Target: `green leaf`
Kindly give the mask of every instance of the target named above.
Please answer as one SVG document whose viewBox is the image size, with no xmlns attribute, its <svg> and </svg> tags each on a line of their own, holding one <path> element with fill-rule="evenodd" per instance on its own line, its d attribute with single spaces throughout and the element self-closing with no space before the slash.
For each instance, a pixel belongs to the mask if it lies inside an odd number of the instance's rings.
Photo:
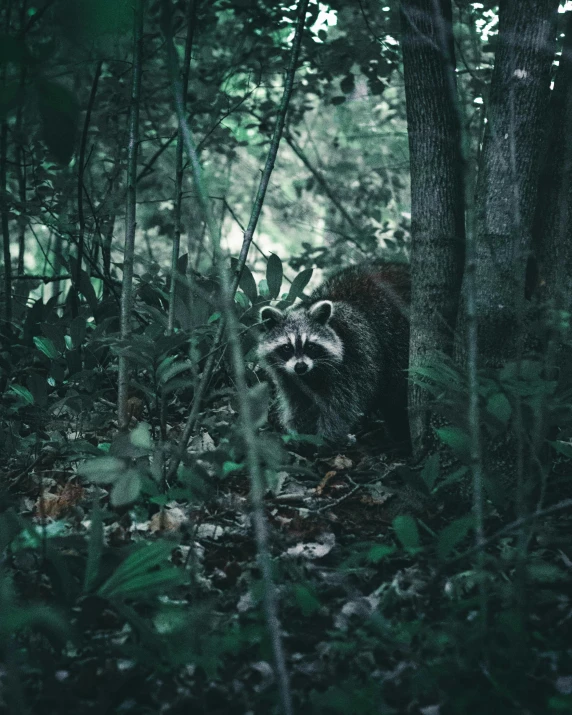
<svg viewBox="0 0 572 715">
<path fill-rule="evenodd" d="M 115 481 L 110 496 L 110 501 L 113 506 L 122 506 L 134 502 L 139 496 L 141 490 L 142 482 L 140 473 L 135 469 L 128 469 L 121 477 Z"/>
<path fill-rule="evenodd" d="M 468 460 L 470 453 L 470 441 L 468 436 L 464 430 L 456 427 L 443 427 L 435 430 L 441 441 L 452 449 L 456 456 L 464 461 Z"/>
<path fill-rule="evenodd" d="M 33 340 L 37 348 L 46 355 L 49 359 L 55 359 L 59 357 L 59 353 L 54 344 L 50 339 L 46 337 L 34 336 Z"/>
<path fill-rule="evenodd" d="M 280 259 L 276 254 L 271 254 L 268 260 L 266 272 L 266 279 L 271 299 L 272 298 L 277 298 L 280 292 L 283 278 L 283 267 Z"/>
<path fill-rule="evenodd" d="M 152 450 L 153 444 L 151 437 L 150 426 L 146 423 L 142 422 L 130 432 L 130 442 L 136 447 L 147 450 Z"/>
<path fill-rule="evenodd" d="M 160 376 L 158 371 L 159 382 L 162 387 L 164 386 L 181 373 L 193 369 L 193 363 L 189 360 L 184 360 L 169 366 L 163 370 Z"/>
<path fill-rule="evenodd" d="M 171 355 L 163 359 L 159 364 L 156 371 L 156 375 L 159 382 L 163 382 L 163 375 L 166 370 L 170 367 L 177 358 L 177 355 Z"/>
<path fill-rule="evenodd" d="M 461 480 L 468 474 L 469 470 L 467 466 L 463 466 L 456 470 L 455 470 L 447 476 L 441 480 L 434 490 L 436 492 L 446 488 L 452 484 L 459 482 Z"/>
<path fill-rule="evenodd" d="M 418 529 L 415 519 L 408 515 L 396 517 L 393 521 L 392 524 L 396 534 L 403 547 L 408 551 L 416 550 L 421 547 Z"/>
<path fill-rule="evenodd" d="M 442 530 L 438 537 L 437 546 L 436 548 L 438 557 L 442 559 L 446 557 L 455 547 L 465 539 L 473 526 L 474 520 L 472 515 L 467 515 L 454 521 Z"/>
<path fill-rule="evenodd" d="M 106 595 L 109 598 L 120 597 L 133 597 L 139 595 L 150 595 L 150 592 L 158 591 L 163 592 L 166 588 L 180 585 L 186 582 L 187 578 L 184 572 L 175 567 L 171 567 L 134 577 Z"/>
<path fill-rule="evenodd" d="M 242 290 L 250 300 L 251 304 L 255 304 L 258 295 L 257 290 L 256 282 L 250 269 L 246 266 L 244 266 L 239 285 Z"/>
<path fill-rule="evenodd" d="M 543 583 L 551 583 L 568 579 L 565 571 L 554 564 L 539 561 L 527 565 L 526 569 L 529 576 L 532 580 Z"/>
<path fill-rule="evenodd" d="M 305 617 L 311 616 L 321 608 L 321 604 L 312 591 L 303 585 L 294 585 L 294 595 L 296 603 Z"/>
<path fill-rule="evenodd" d="M 366 558 L 368 562 L 373 563 L 378 563 L 385 558 L 391 555 L 395 552 L 395 547 L 393 546 L 381 544 L 376 544 L 370 548 L 367 554 Z"/>
<path fill-rule="evenodd" d="M 99 572 L 99 566 L 101 557 L 103 550 L 103 524 L 101 512 L 97 499 L 95 499 L 91 515 L 91 522 L 89 536 L 88 549 L 83 589 L 84 593 L 89 592 L 97 579 Z"/>
<path fill-rule="evenodd" d="M 307 269 L 300 272 L 294 279 L 290 288 L 287 300 L 289 301 L 293 301 L 297 298 L 300 297 L 311 278 L 313 273 L 313 269 Z"/>
<path fill-rule="evenodd" d="M 120 565 L 106 582 L 98 589 L 98 595 L 105 597 L 110 597 L 127 591 L 131 588 L 131 584 L 158 567 L 168 566 L 173 544 L 165 541 L 159 541 L 141 547 L 129 555 Z M 154 573 L 162 573 L 160 571 L 154 571 Z"/>
<path fill-rule="evenodd" d="M 555 712 L 572 713 L 572 695 L 557 695 L 549 698 L 548 703 L 551 712 Z"/>
<path fill-rule="evenodd" d="M 241 307 L 245 309 L 249 308 L 249 302 L 247 297 L 243 292 L 239 291 L 237 291 L 235 295 L 235 302 Z"/>
<path fill-rule="evenodd" d="M 435 453 L 428 457 L 421 472 L 421 477 L 430 492 L 431 491 L 439 477 L 440 473 L 439 453 Z"/>
<path fill-rule="evenodd" d="M 229 474 L 233 472 L 239 471 L 243 469 L 245 465 L 244 463 L 238 463 L 231 461 L 225 461 L 222 466 L 222 472 L 223 476 L 227 476 Z"/>
<path fill-rule="evenodd" d="M 58 323 L 43 323 L 41 326 L 42 334 L 52 342 L 59 354 L 66 352 L 65 335 L 64 329 Z"/>
<path fill-rule="evenodd" d="M 31 392 L 26 387 L 19 385 L 14 384 L 10 386 L 9 390 L 17 395 L 23 399 L 25 403 L 30 405 L 34 404 L 34 398 Z"/>
<path fill-rule="evenodd" d="M 512 408 L 508 399 L 504 393 L 497 393 L 489 397 L 486 406 L 487 411 L 504 424 L 508 422 L 512 413 Z"/>
<path fill-rule="evenodd" d="M 50 631 L 64 643 L 70 639 L 71 635 L 69 622 L 64 617 L 42 603 L 37 605 L 21 607 L 13 607 L 9 608 L 8 612 L 2 614 L 3 638 L 24 630 L 38 629 L 43 632 Z M 5 584 L 0 584 L 1 588 Z"/>
<path fill-rule="evenodd" d="M 208 319 L 208 324 L 210 324 L 219 320 L 221 316 L 221 313 L 219 312 L 214 312 Z"/>
<path fill-rule="evenodd" d="M 124 474 L 126 470 L 126 464 L 124 460 L 111 456 L 106 456 L 85 462 L 79 466 L 77 471 L 80 476 L 82 476 L 95 483 L 105 484 L 114 482 Z"/>
<path fill-rule="evenodd" d="M 34 399 L 35 403 L 41 407 L 46 407 L 48 400 L 47 381 L 45 377 L 35 372 L 30 374 L 27 380 L 27 385 Z"/>
<path fill-rule="evenodd" d="M 268 286 L 267 280 L 264 278 L 259 281 L 258 286 L 258 290 L 260 297 L 266 300 L 270 299 L 270 292 Z"/>
<path fill-rule="evenodd" d="M 286 444 L 291 442 L 295 442 L 306 443 L 318 446 L 321 446 L 325 443 L 322 437 L 318 435 L 306 434 L 302 434 L 292 431 L 287 434 L 281 435 L 281 440 Z"/>
<path fill-rule="evenodd" d="M 568 442 L 560 441 L 550 441 L 549 444 L 558 452 L 568 458 L 572 460 L 572 443 Z"/>
</svg>

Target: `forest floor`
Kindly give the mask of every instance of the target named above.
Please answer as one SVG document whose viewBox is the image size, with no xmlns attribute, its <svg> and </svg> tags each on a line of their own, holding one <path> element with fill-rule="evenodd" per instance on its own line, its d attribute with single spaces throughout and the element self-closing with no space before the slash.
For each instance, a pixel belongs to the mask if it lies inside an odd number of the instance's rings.
<svg viewBox="0 0 572 715">
<path fill-rule="evenodd" d="M 334 451 L 300 444 L 270 481 L 265 500 L 282 630 L 296 712 L 307 713 L 511 713 L 572 712 L 572 561 L 568 558 L 570 518 L 558 514 L 547 520 L 533 544 L 537 568 L 525 578 L 538 597 L 515 604 L 511 584 L 521 585 L 514 562 L 513 533 L 492 542 L 487 566 L 488 628 L 480 623 L 479 578 L 471 552 L 469 504 L 441 499 L 443 493 L 427 487 L 427 476 L 407 465 L 407 458 L 384 442 L 383 426 L 375 424 L 350 446 Z M 200 434 L 191 441 L 190 451 L 198 481 L 165 489 L 145 483 L 133 506 L 112 507 L 107 486 L 91 484 L 77 474 L 77 455 L 106 451 L 113 439 L 113 422 L 95 431 L 73 424 L 45 427 L 51 438 L 34 460 L 15 458 L 9 465 L 3 529 L 16 534 L 9 551 L 12 596 L 2 596 L 24 620 L 1 675 L 0 703 L 19 713 L 279 713 L 270 642 L 261 603 L 263 591 L 250 515 L 249 481 L 242 464 L 229 461 L 224 436 L 236 414 L 226 396 L 210 406 Z M 497 512 L 488 525 L 491 533 L 506 525 Z M 173 426 L 169 436 L 175 442 L 179 430 Z"/>
</svg>

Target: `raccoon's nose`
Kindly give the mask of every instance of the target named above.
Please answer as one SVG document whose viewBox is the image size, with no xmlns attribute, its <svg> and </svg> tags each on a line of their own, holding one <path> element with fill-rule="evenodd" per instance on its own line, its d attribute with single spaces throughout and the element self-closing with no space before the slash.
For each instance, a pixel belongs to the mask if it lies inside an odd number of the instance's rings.
<svg viewBox="0 0 572 715">
<path fill-rule="evenodd" d="M 308 370 L 308 366 L 305 362 L 301 361 L 300 361 L 295 364 L 294 369 L 296 373 L 296 374 L 301 375 L 307 372 Z"/>
</svg>

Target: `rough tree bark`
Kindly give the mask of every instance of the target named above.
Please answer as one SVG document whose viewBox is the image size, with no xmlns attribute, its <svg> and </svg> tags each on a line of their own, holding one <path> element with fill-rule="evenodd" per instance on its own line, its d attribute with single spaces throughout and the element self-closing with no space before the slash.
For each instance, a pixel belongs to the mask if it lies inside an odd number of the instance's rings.
<svg viewBox="0 0 572 715">
<path fill-rule="evenodd" d="M 544 167 L 540 177 L 534 236 L 534 250 L 538 267 L 537 292 L 541 301 L 549 302 L 556 309 L 570 310 L 572 303 L 572 92 L 572 12 L 568 12 L 565 25 L 565 35 L 560 62 L 550 102 L 547 144 Z"/>
<path fill-rule="evenodd" d="M 180 240 L 182 229 L 182 206 L 184 165 L 183 167 L 184 144 L 180 128 L 177 137 L 175 168 L 175 192 L 174 227 L 171 266 L 171 283 L 169 297 L 168 328 L 168 334 L 173 333 L 175 322 L 175 300 L 178 275 L 178 262 L 180 250 Z M 186 107 L 188 89 L 196 10 L 196 0 L 188 0 L 186 20 L 186 35 L 183 68 L 181 75 L 181 85 L 183 97 L 183 101 Z"/>
<path fill-rule="evenodd" d="M 8 211 L 7 188 L 7 146 L 8 128 L 7 121 L 3 120 L 0 124 L 0 218 L 3 246 L 3 254 L 4 272 L 3 276 L 4 290 L 4 313 L 3 317 L 6 331 L 9 333 L 11 329 L 12 311 L 12 275 Z"/>
<path fill-rule="evenodd" d="M 476 269 L 478 334 L 481 363 L 495 368 L 515 358 L 522 335 L 519 330 L 525 293 L 526 262 L 529 255 L 541 157 L 541 141 L 549 98 L 550 68 L 554 53 L 558 0 L 504 0 L 499 7 L 499 35 L 489 99 L 487 121 L 480 162 L 476 193 L 476 219 L 477 241 Z M 458 353 L 461 357 L 464 351 L 465 311 L 459 311 Z"/>
<path fill-rule="evenodd" d="M 403 56 L 411 171 L 412 235 L 411 258 L 412 282 L 410 369 L 420 366 L 435 352 L 452 353 L 454 333 L 463 269 L 464 223 L 464 207 L 460 125 L 454 102 L 454 76 L 448 72 L 447 62 L 454 62 L 450 0 L 439 0 L 442 22 L 440 28 L 433 0 L 403 0 L 401 7 Z M 414 452 L 419 455 L 423 450 L 428 431 L 428 392 L 410 384 L 409 399 L 410 427 Z M 444 29 L 450 57 L 445 57 L 442 51 L 440 34 Z"/>
</svg>

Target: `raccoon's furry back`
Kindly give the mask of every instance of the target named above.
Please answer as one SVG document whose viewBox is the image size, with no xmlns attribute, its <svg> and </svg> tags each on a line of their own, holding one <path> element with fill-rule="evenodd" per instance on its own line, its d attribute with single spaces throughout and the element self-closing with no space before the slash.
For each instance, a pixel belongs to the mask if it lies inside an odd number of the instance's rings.
<svg viewBox="0 0 572 715">
<path fill-rule="evenodd" d="M 261 363 L 276 386 L 279 418 L 284 428 L 309 433 L 317 433 L 335 441 L 348 435 L 363 414 L 380 411 L 394 435 L 404 440 L 408 436 L 406 371 L 408 363 L 409 328 L 408 313 L 410 290 L 409 269 L 407 265 L 376 262 L 344 269 L 327 280 L 311 295 L 308 301 L 281 314 L 274 309 L 266 309 L 271 328 L 260 340 L 259 353 Z"/>
</svg>

